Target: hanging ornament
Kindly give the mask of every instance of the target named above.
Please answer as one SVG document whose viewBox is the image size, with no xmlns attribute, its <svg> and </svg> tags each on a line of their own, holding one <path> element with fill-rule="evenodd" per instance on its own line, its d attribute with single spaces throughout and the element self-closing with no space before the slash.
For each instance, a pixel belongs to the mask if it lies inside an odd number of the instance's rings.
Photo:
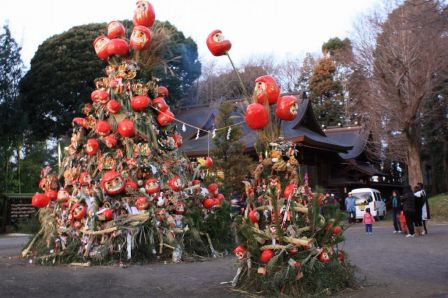
<svg viewBox="0 0 448 298">
<path fill-rule="evenodd" d="M 213 140 L 216 136 L 216 129 L 213 129 L 212 134 L 212 135 Z"/>
<path fill-rule="evenodd" d="M 186 132 L 186 127 L 184 122 L 182 125 L 181 131 L 182 129 L 182 132 Z"/>
<path fill-rule="evenodd" d="M 226 137 L 227 140 L 230 140 L 230 137 L 232 129 L 233 128 L 229 127 L 228 130 Z"/>
<path fill-rule="evenodd" d="M 173 122 L 175 117 L 174 114 L 170 111 L 164 111 L 166 112 L 161 112 L 157 117 L 157 122 L 162 126 L 166 126 L 172 122 L 172 120 Z"/>
<path fill-rule="evenodd" d="M 198 139 L 200 135 L 200 131 L 198 128 L 197 133 L 195 139 L 195 140 L 199 140 Z"/>
<path fill-rule="evenodd" d="M 165 101 L 163 97 L 158 97 L 154 99 L 152 103 L 153 107 L 159 112 L 163 112 L 167 111 L 169 107 L 168 106 Z"/>
</svg>

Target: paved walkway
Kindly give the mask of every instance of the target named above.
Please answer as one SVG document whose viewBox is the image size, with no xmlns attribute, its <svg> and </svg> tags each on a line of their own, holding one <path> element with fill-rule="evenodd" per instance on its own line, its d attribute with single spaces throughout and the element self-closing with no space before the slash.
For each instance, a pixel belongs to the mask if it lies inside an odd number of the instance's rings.
<svg viewBox="0 0 448 298">
<path fill-rule="evenodd" d="M 31 265 L 27 261 L 16 257 L 27 240 L 27 237 L 10 237 L 0 236 L 0 297 L 132 297 L 243 297 L 243 295 L 232 291 L 227 284 L 221 284 L 221 282 L 230 281 L 235 273 L 234 258 L 230 257 L 203 262 L 178 264 L 161 264 L 135 265 L 124 269 L 117 266 L 81 268 L 63 266 L 50 267 Z M 362 224 L 355 224 L 346 231 L 346 241 L 343 248 L 347 253 L 351 262 L 359 267 L 358 276 L 365 279 L 360 289 L 353 290 L 347 289 L 336 297 L 448 297 L 448 225 L 429 225 L 430 234 L 425 236 L 412 239 L 392 233 L 391 222 L 382 222 L 374 227 L 374 234 L 370 236 L 365 235 Z"/>
<path fill-rule="evenodd" d="M 393 229 L 390 221 L 383 221 L 374 226 L 372 235 L 365 235 L 363 224 L 355 224 L 345 232 L 346 240 L 343 247 L 348 253 L 350 261 L 359 268 L 358 274 L 361 278 L 365 277 L 362 289 L 354 291 L 347 290 L 337 296 L 345 297 L 448 297 L 448 224 L 428 224 L 429 235 L 407 239 L 403 234 L 393 234 Z"/>
</svg>

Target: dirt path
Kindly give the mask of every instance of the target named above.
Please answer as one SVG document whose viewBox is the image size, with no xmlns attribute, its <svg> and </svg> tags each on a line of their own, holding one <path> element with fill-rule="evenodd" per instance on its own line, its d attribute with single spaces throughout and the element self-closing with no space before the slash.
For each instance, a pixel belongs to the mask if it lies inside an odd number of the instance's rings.
<svg viewBox="0 0 448 298">
<path fill-rule="evenodd" d="M 65 266 L 48 267 L 31 265 L 25 260 L 15 257 L 27 239 L 23 237 L 0 237 L 0 297 L 136 297 L 244 297 L 244 295 L 232 291 L 228 285 L 220 282 L 230 281 L 235 273 L 234 259 L 230 257 L 197 263 L 133 265 L 123 269 L 117 266 L 82 268 L 76 268 Z M 367 278 L 360 289 L 354 290 L 348 289 L 336 296 L 339 297 L 448 297 L 448 225 L 430 225 L 430 235 L 412 239 L 406 238 L 402 235 L 393 234 L 390 222 L 383 222 L 374 227 L 374 235 L 365 236 L 362 224 L 355 224 L 346 231 L 346 240 L 344 247 L 351 261 L 359 267 L 358 276 Z"/>
</svg>

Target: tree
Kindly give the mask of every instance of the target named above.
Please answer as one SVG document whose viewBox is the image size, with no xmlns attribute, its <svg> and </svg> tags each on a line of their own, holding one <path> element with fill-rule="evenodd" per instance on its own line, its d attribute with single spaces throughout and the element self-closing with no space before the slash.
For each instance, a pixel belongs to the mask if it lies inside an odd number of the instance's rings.
<svg viewBox="0 0 448 298">
<path fill-rule="evenodd" d="M 448 184 L 446 183 L 448 178 L 448 96 L 446 87 L 447 85 L 447 79 L 442 84 L 436 87 L 436 94 L 426 103 L 423 109 L 422 124 L 422 159 L 426 162 L 426 166 L 430 168 L 431 178 L 428 182 L 432 185 L 431 190 L 433 194 L 443 193 L 448 191 Z"/>
<path fill-rule="evenodd" d="M 301 92 L 309 92 L 310 90 L 310 79 L 313 73 L 313 69 L 315 68 L 317 62 L 315 57 L 309 53 L 307 53 L 304 59 L 297 75 L 297 78 L 295 84 L 297 89 Z"/>
<path fill-rule="evenodd" d="M 205 66 L 205 72 L 202 78 L 198 82 L 196 87 L 193 91 L 192 98 L 197 98 L 196 103 L 207 103 L 219 100 L 240 99 L 245 96 L 251 96 L 251 94 L 244 94 L 239 79 L 233 70 L 227 68 L 223 71 L 218 71 L 213 63 Z M 240 67 L 239 73 L 246 90 L 250 93 L 255 88 L 255 79 L 260 76 L 273 73 L 275 68 L 269 59 L 255 59 L 246 63 Z"/>
<path fill-rule="evenodd" d="M 327 125 L 336 125 L 341 122 L 344 114 L 343 103 L 344 105 L 343 87 L 340 81 L 336 80 L 336 64 L 329 55 L 326 55 L 320 59 L 314 69 L 309 81 L 310 99 L 312 101 L 315 114 L 322 124 Z"/>
<path fill-rule="evenodd" d="M 163 28 L 163 30 L 168 30 L 170 38 L 167 47 L 162 56 L 163 60 L 167 61 L 166 65 L 162 65 L 156 68 L 153 75 L 160 78 L 159 84 L 168 87 L 170 94 L 167 101 L 170 103 L 174 104 L 184 98 L 187 94 L 193 83 L 201 74 L 201 64 L 198 59 L 197 45 L 190 37 L 186 38 L 182 32 L 177 30 L 176 27 L 171 24 L 167 21 L 161 23 L 159 27 Z M 147 55 L 151 55 L 151 51 L 147 51 Z"/>
<path fill-rule="evenodd" d="M 19 104 L 19 92 L 18 85 L 22 75 L 23 65 L 20 56 L 20 48 L 12 37 L 8 26 L 3 26 L 4 32 L 0 36 L 0 135 L 2 136 L 0 140 L 0 160 L 1 164 L 0 169 L 0 183 L 2 191 L 17 191 L 19 185 L 17 181 L 14 183 L 13 181 L 18 179 L 20 174 L 20 145 L 23 139 L 22 135 L 22 131 L 24 127 L 24 115 Z M 14 154 L 16 163 L 12 162 Z"/>
<path fill-rule="evenodd" d="M 384 20 L 380 17 L 374 16 L 367 20 L 365 30 L 358 33 L 363 37 L 356 41 L 355 51 L 359 73 L 367 79 L 361 88 L 368 91 L 360 94 L 359 100 L 364 110 L 364 114 L 374 135 L 372 147 L 376 147 L 376 153 L 381 159 L 405 162 L 407 166 L 408 181 L 411 186 L 423 181 L 420 153 L 422 141 L 421 130 L 425 104 L 434 99 L 436 86 L 440 86 L 446 78 L 445 71 L 448 65 L 448 57 L 446 53 L 446 31 L 448 23 L 444 12 L 438 1 L 429 0 L 410 0 L 404 2 L 390 12 Z"/>
<path fill-rule="evenodd" d="M 217 121 L 217 129 L 216 136 L 213 140 L 216 149 L 211 153 L 215 162 L 216 168 L 223 171 L 224 176 L 222 180 L 223 188 L 223 193 L 228 196 L 232 194 L 234 191 L 241 192 L 243 186 L 241 182 L 248 174 L 248 169 L 253 161 L 250 157 L 244 154 L 244 145 L 239 141 L 242 135 L 241 127 L 232 125 L 230 135 L 228 129 L 219 130 L 219 128 L 229 126 L 234 124 L 232 117 L 231 117 L 234 111 L 234 105 L 230 102 L 223 102 L 220 106 Z"/>
<path fill-rule="evenodd" d="M 101 73 L 103 63 L 96 57 L 92 44 L 93 40 L 99 35 L 104 33 L 105 24 L 91 24 L 75 27 L 62 34 L 56 35 L 46 40 L 38 49 L 31 62 L 31 68 L 20 83 L 20 89 L 23 95 L 23 107 L 28 113 L 28 125 L 36 138 L 43 140 L 51 136 L 58 137 L 66 133 L 74 116 L 80 112 L 83 103 L 90 102 L 90 94 L 95 88 L 94 80 L 96 74 Z M 173 103 L 184 95 L 191 84 L 200 74 L 200 64 L 197 60 L 197 48 L 192 38 L 187 38 L 168 22 L 156 23 L 153 29 L 153 39 L 152 46 L 147 51 L 142 53 L 143 62 L 141 76 L 143 80 L 154 76 L 160 78 L 160 83 L 166 84 L 171 94 L 168 101 Z M 147 58 L 153 54 L 163 55 L 152 60 Z M 127 28 L 131 28 L 131 21 L 123 22 Z M 163 59 L 167 63 L 159 63 Z M 127 30 L 129 35 L 131 30 Z"/>
</svg>

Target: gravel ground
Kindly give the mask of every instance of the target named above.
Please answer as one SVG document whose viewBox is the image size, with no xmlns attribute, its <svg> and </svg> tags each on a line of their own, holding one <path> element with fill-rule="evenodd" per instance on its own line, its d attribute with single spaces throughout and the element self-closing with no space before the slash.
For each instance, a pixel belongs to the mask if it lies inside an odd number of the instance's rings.
<svg viewBox="0 0 448 298">
<path fill-rule="evenodd" d="M 0 236 L 0 297 L 122 297 L 126 296 L 135 297 L 245 297 L 242 293 L 233 291 L 226 282 L 231 280 L 235 272 L 234 259 L 230 257 L 203 262 L 176 264 L 167 264 L 159 263 L 144 265 L 133 265 L 123 269 L 118 266 L 104 266 L 84 268 L 64 266 L 47 267 L 30 264 L 17 256 L 28 238 L 21 236 Z M 346 232 L 346 241 L 343 246 L 351 262 L 358 266 L 358 276 L 361 281 L 359 289 L 347 289 L 335 297 L 448 297 L 448 224 L 430 225 L 428 235 L 411 239 L 397 234 L 392 234 L 391 222 L 382 222 L 374 226 L 374 234 L 370 236 L 365 235 L 362 224 L 352 225 Z"/>
</svg>

